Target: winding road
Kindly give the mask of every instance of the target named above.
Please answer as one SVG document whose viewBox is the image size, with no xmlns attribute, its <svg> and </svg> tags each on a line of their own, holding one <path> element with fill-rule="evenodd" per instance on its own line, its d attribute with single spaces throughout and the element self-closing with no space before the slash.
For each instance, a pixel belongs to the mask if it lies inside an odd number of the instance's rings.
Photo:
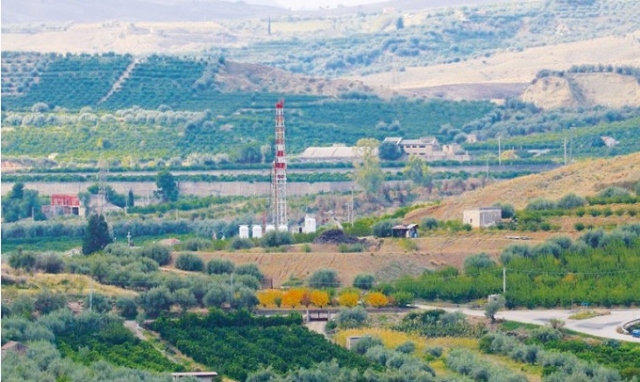
<svg viewBox="0 0 640 382">
<path fill-rule="evenodd" d="M 570 319 L 568 317 L 578 312 L 575 310 L 509 310 L 501 311 L 496 314 L 496 318 L 505 320 L 538 325 L 547 325 L 551 319 L 559 319 L 565 322 L 564 328 L 578 332 L 594 336 L 619 340 L 624 341 L 640 343 L 640 338 L 635 338 L 629 335 L 622 334 L 617 332 L 617 328 L 628 322 L 640 319 L 640 309 L 612 309 L 610 314 L 586 319 L 578 320 Z M 454 312 L 459 311 L 466 315 L 484 317 L 484 310 L 475 310 L 462 307 L 444 307 L 425 305 L 415 305 L 420 309 L 443 309 L 450 312 Z"/>
</svg>

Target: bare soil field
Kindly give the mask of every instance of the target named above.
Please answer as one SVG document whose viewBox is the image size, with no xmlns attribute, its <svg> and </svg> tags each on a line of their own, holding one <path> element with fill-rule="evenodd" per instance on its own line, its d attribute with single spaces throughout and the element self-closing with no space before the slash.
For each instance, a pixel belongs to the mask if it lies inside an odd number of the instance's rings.
<svg viewBox="0 0 640 382">
<path fill-rule="evenodd" d="M 461 269 L 465 259 L 470 255 L 485 252 L 496 258 L 502 249 L 515 242 L 505 237 L 510 233 L 495 231 L 476 231 L 469 233 L 461 233 L 454 235 L 440 234 L 411 240 L 417 244 L 418 250 L 406 251 L 402 250 L 399 239 L 384 239 L 384 243 L 379 250 L 367 251 L 360 253 L 339 253 L 336 245 L 311 245 L 312 250 L 308 253 L 303 252 L 301 246 L 293 246 L 287 253 L 266 253 L 263 249 L 255 248 L 249 251 L 197 253 L 205 261 L 221 258 L 231 260 L 237 265 L 255 262 L 267 278 L 272 278 L 274 287 L 279 287 L 291 277 L 304 279 L 317 270 L 324 268 L 335 269 L 343 285 L 351 285 L 357 275 L 363 273 L 375 274 L 378 280 L 391 280 L 406 274 L 420 274 L 426 269 L 436 269 L 449 264 Z M 532 238 L 526 243 L 537 244 L 558 233 L 536 232 L 526 234 Z M 173 265 L 164 269 L 174 270 Z"/>
<path fill-rule="evenodd" d="M 427 88 L 449 85 L 475 84 L 479 86 L 485 84 L 490 89 L 489 84 L 529 84 L 535 77 L 537 72 L 542 69 L 565 70 L 574 65 L 601 64 L 640 66 L 640 43 L 637 36 L 630 35 L 622 37 L 607 37 L 578 42 L 538 47 L 524 50 L 520 52 L 509 52 L 499 53 L 487 58 L 475 59 L 464 62 L 423 67 L 410 67 L 395 74 L 395 81 L 393 72 L 381 73 L 356 78 L 368 85 L 387 87 L 395 83 L 394 90 L 405 90 L 425 92 Z M 455 98 L 464 98 L 464 93 L 459 95 L 451 94 Z M 467 91 L 464 87 L 460 87 L 460 91 Z M 482 98 L 493 98 L 487 95 Z"/>
</svg>

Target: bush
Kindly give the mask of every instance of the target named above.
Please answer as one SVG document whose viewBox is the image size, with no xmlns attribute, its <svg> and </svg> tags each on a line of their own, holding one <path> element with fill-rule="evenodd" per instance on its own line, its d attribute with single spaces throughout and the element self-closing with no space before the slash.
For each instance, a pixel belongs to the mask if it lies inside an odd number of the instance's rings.
<svg viewBox="0 0 640 382">
<path fill-rule="evenodd" d="M 293 243 L 293 238 L 290 232 L 285 232 L 275 231 L 271 231 L 266 233 L 261 239 L 261 245 L 266 248 L 274 247 L 278 247 L 286 245 L 289 245 Z"/>
<path fill-rule="evenodd" d="M 625 189 L 620 187 L 611 186 L 604 189 L 597 194 L 598 197 L 605 198 L 615 198 L 626 197 L 630 196 L 630 192 L 629 191 Z"/>
<path fill-rule="evenodd" d="M 559 200 L 557 204 L 558 208 L 567 209 L 572 209 L 584 206 L 587 202 L 585 199 L 573 193 L 571 193 L 566 195 Z"/>
<path fill-rule="evenodd" d="M 338 245 L 338 251 L 341 253 L 357 253 L 364 252 L 365 248 L 363 244 L 359 243 L 351 244 L 343 244 L 345 243 Z"/>
<path fill-rule="evenodd" d="M 421 223 L 423 228 L 427 230 L 435 230 L 437 229 L 439 224 L 438 220 L 432 217 L 428 217 L 424 219 L 423 219 Z"/>
<path fill-rule="evenodd" d="M 366 322 L 368 318 L 368 314 L 364 308 L 360 307 L 353 308 L 349 308 L 340 310 L 336 317 L 336 321 L 339 328 L 343 329 L 356 328 L 363 326 Z"/>
<path fill-rule="evenodd" d="M 229 244 L 229 248 L 234 250 L 249 249 L 253 247 L 253 242 L 249 239 L 245 238 L 241 238 L 235 237 Z"/>
<path fill-rule="evenodd" d="M 578 222 L 574 224 L 574 228 L 578 231 L 580 231 L 584 230 L 585 226 L 586 225 L 580 222 Z"/>
<path fill-rule="evenodd" d="M 212 248 L 213 245 L 211 241 L 206 239 L 200 238 L 190 238 L 183 244 L 182 248 L 184 248 L 184 250 L 191 251 L 199 251 L 207 249 Z"/>
<path fill-rule="evenodd" d="M 307 280 L 307 285 L 311 288 L 315 289 L 330 288 L 340 287 L 340 282 L 338 279 L 336 270 L 330 269 L 320 269 L 312 274 Z"/>
<path fill-rule="evenodd" d="M 171 255 L 170 251 L 167 247 L 157 244 L 143 247 L 139 250 L 139 255 L 145 257 L 149 258 L 157 262 L 161 266 L 168 265 L 171 261 Z"/>
<path fill-rule="evenodd" d="M 65 264 L 61 256 L 55 253 L 48 253 L 39 256 L 36 263 L 36 267 L 42 270 L 46 273 L 56 274 L 64 271 Z"/>
<path fill-rule="evenodd" d="M 410 341 L 409 341 L 397 346 L 395 350 L 401 353 L 408 354 L 412 353 L 416 350 L 416 346 L 414 342 Z"/>
<path fill-rule="evenodd" d="M 187 271 L 200 272 L 204 270 L 204 262 L 200 257 L 195 254 L 191 253 L 183 253 L 178 256 L 175 263 L 176 268 L 182 270 Z"/>
<path fill-rule="evenodd" d="M 400 291 L 402 292 L 398 292 L 391 294 L 391 299 L 394 305 L 400 307 L 405 307 L 409 305 L 413 302 L 414 298 L 412 294 L 408 292 Z"/>
<path fill-rule="evenodd" d="M 361 289 L 368 290 L 372 288 L 375 281 L 375 277 L 371 274 L 360 274 L 355 277 L 353 284 L 354 287 Z"/>
<path fill-rule="evenodd" d="M 126 297 L 119 297 L 116 301 L 116 307 L 120 315 L 126 319 L 132 320 L 136 318 L 138 314 L 137 308 L 137 304 L 136 304 L 134 299 Z"/>
<path fill-rule="evenodd" d="M 106 313 L 111 311 L 112 307 L 112 302 L 110 298 L 101 294 L 95 293 L 91 295 L 86 296 L 85 301 L 85 306 L 86 308 L 98 313 Z"/>
<path fill-rule="evenodd" d="M 259 280 L 260 281 L 262 281 L 264 277 L 263 273 L 261 272 L 256 264 L 252 263 L 248 264 L 246 264 L 240 265 L 236 267 L 234 273 L 240 275 L 249 275 L 253 276 Z"/>
<path fill-rule="evenodd" d="M 438 358 L 442 355 L 443 351 L 443 348 L 441 347 L 429 347 L 425 349 L 425 352 L 436 358 Z"/>
<path fill-rule="evenodd" d="M 66 296 L 63 294 L 57 294 L 46 291 L 43 291 L 36 295 L 36 299 L 34 303 L 34 308 L 42 314 L 47 314 L 55 310 L 60 309 L 66 306 Z"/>
<path fill-rule="evenodd" d="M 557 206 L 555 202 L 542 198 L 534 198 L 536 199 L 532 199 L 526 207 L 525 210 L 532 211 L 539 211 L 552 210 L 557 208 Z"/>
<path fill-rule="evenodd" d="M 501 217 L 504 219 L 509 219 L 514 217 L 515 215 L 515 209 L 513 205 L 506 203 L 495 203 L 493 206 L 501 209 Z"/>
<path fill-rule="evenodd" d="M 374 236 L 379 237 L 390 237 L 394 234 L 392 228 L 399 222 L 394 219 L 387 219 L 376 223 L 372 227 L 372 232 Z"/>
<path fill-rule="evenodd" d="M 351 350 L 359 354 L 363 355 L 371 348 L 378 346 L 383 346 L 383 343 L 381 339 L 377 337 L 365 336 L 356 343 Z"/>
<path fill-rule="evenodd" d="M 31 252 L 24 252 L 20 247 L 17 252 L 11 253 L 9 257 L 9 264 L 12 268 L 17 269 L 24 269 L 28 271 L 35 269 L 37 261 L 37 257 L 35 253 Z"/>
<path fill-rule="evenodd" d="M 488 254 L 484 253 L 479 253 L 481 254 L 473 255 L 465 259 L 464 266 L 464 270 L 466 274 L 470 274 L 475 271 L 482 269 L 489 268 L 494 266 L 497 264 L 493 260 Z"/>
<path fill-rule="evenodd" d="M 212 259 L 207 264 L 206 270 L 208 274 L 230 274 L 234 272 L 235 266 L 233 262 L 229 260 L 219 259 Z"/>
</svg>

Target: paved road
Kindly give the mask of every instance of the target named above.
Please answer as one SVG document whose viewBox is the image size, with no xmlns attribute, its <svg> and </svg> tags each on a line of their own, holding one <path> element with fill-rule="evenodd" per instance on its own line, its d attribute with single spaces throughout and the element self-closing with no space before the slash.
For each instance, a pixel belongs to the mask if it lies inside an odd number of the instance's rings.
<svg viewBox="0 0 640 382">
<path fill-rule="evenodd" d="M 617 328 L 630 321 L 640 319 L 640 309 L 624 309 L 620 310 L 614 309 L 611 314 L 582 320 L 577 320 L 569 319 L 569 316 L 577 312 L 570 310 L 511 310 L 501 311 L 496 314 L 496 318 L 511 321 L 540 325 L 548 324 L 551 319 L 562 319 L 565 323 L 565 328 L 578 332 L 600 337 L 640 343 L 640 338 L 635 338 L 628 335 L 621 334 L 616 331 Z M 451 312 L 460 311 L 466 315 L 484 317 L 484 311 L 480 310 L 474 310 L 462 307 L 458 308 L 423 305 L 416 305 L 421 309 L 443 309 Z"/>
</svg>

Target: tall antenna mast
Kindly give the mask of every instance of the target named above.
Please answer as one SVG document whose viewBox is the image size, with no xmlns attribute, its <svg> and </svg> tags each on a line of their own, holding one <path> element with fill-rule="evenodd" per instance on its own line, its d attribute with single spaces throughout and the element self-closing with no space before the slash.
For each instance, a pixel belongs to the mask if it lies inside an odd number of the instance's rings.
<svg viewBox="0 0 640 382">
<path fill-rule="evenodd" d="M 273 214 L 273 222 L 277 229 L 288 224 L 286 194 L 286 171 L 287 163 L 285 151 L 285 136 L 284 113 L 284 99 L 280 99 L 276 104 L 275 133 L 275 158 L 273 168 L 273 189 L 274 193 Z"/>
</svg>

